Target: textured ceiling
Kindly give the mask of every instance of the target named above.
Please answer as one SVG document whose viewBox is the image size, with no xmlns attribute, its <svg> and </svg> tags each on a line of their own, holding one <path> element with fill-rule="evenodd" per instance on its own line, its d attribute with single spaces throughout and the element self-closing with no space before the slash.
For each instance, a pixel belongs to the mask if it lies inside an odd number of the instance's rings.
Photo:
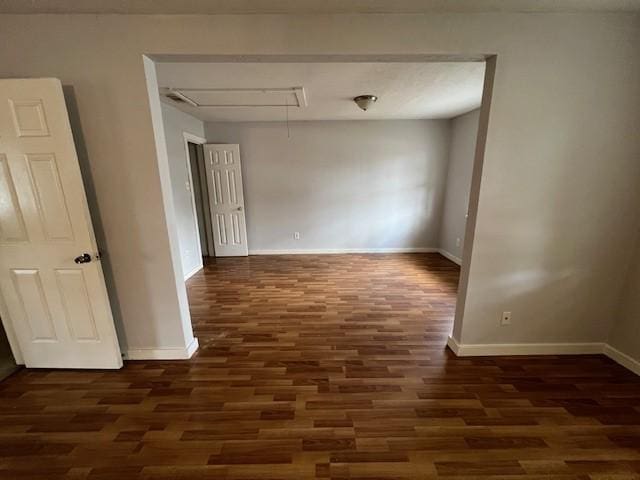
<svg viewBox="0 0 640 480">
<path fill-rule="evenodd" d="M 274 107 L 195 107 L 185 103 L 177 103 L 162 97 L 164 101 L 205 121 L 284 121 L 287 116 L 287 106 L 295 103 L 291 92 L 269 92 L 260 100 L 260 92 L 242 90 L 209 92 L 195 91 L 191 89 L 287 89 L 303 86 L 307 104 L 304 108 L 288 107 L 289 120 L 431 119 L 451 118 L 479 107 L 481 100 L 485 64 L 481 62 L 448 62 L 444 63 L 157 63 L 158 82 L 162 92 L 173 88 L 200 103 L 226 104 L 263 103 L 282 105 Z M 373 94 L 380 98 L 368 112 L 361 111 L 351 99 L 359 94 Z"/>
<path fill-rule="evenodd" d="M 442 12 L 564 12 L 587 11 L 640 11 L 640 0 L 0 0 L 0 13 L 64 13 L 151 14 L 234 14 L 289 13 L 419 13 Z"/>
</svg>

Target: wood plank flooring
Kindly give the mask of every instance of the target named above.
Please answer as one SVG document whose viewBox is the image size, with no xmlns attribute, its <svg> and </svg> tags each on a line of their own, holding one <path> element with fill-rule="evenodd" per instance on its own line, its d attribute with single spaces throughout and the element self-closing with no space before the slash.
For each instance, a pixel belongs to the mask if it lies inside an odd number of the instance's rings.
<svg viewBox="0 0 640 480">
<path fill-rule="evenodd" d="M 444 347 L 453 319 L 458 267 L 437 254 L 274 256 L 218 259 L 188 281 L 189 298 L 200 351 L 189 361 L 128 362 L 121 371 L 21 371 L 0 384 L 0 479 L 79 479 L 442 479 L 605 480 L 640 479 L 640 379 L 603 356 L 457 358 Z"/>
</svg>

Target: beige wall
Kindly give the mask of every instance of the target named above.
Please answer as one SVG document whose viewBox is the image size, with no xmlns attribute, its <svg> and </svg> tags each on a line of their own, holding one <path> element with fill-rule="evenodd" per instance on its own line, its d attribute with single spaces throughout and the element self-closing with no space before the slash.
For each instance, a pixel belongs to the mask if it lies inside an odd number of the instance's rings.
<svg viewBox="0 0 640 480">
<path fill-rule="evenodd" d="M 462 343 L 601 341 L 607 336 L 623 278 L 622 274 L 639 221 L 640 139 L 637 134 L 640 89 L 639 66 L 640 21 L 637 15 L 593 14 L 444 14 L 440 15 L 214 16 L 0 16 L 0 76 L 55 76 L 74 87 L 128 343 L 136 347 L 184 344 L 187 334 L 182 330 L 184 290 L 175 280 L 177 248 L 170 234 L 174 213 L 161 199 L 160 176 L 167 173 L 158 168 L 141 54 L 275 54 L 496 53 L 498 59 L 475 238 L 463 324 L 456 326 Z M 513 326 L 499 328 L 498 317 L 502 310 L 513 311 Z"/>
<path fill-rule="evenodd" d="M 386 121 L 312 121 L 290 122 L 288 138 L 286 124 L 279 122 L 206 123 L 207 140 L 214 143 L 239 143 L 241 152 L 249 253 L 281 251 L 341 251 L 392 250 L 437 248 L 449 144 L 449 122 L 445 120 L 390 120 Z M 294 240 L 294 232 L 300 232 L 300 240 Z"/>
<path fill-rule="evenodd" d="M 468 209 L 472 175 L 474 162 L 480 110 L 478 109 L 450 120 L 451 131 L 448 152 L 448 166 L 439 239 L 439 247 L 460 262 L 463 250 L 466 224 L 466 217 Z"/>
<path fill-rule="evenodd" d="M 617 312 L 614 325 L 609 338 L 609 344 L 614 348 L 634 359 L 640 363 L 640 236 L 634 254 L 630 256 L 631 264 L 621 297 L 620 306 Z"/>
<path fill-rule="evenodd" d="M 185 147 L 184 132 L 188 133 L 204 139 L 204 123 L 200 120 L 179 110 L 172 106 L 162 103 L 162 113 L 172 190 L 179 244 L 180 256 L 183 276 L 189 274 L 202 265 L 202 258 L 200 254 L 200 239 L 193 208 L 192 191 L 185 186 L 190 182 L 189 169 L 189 161 Z"/>
</svg>

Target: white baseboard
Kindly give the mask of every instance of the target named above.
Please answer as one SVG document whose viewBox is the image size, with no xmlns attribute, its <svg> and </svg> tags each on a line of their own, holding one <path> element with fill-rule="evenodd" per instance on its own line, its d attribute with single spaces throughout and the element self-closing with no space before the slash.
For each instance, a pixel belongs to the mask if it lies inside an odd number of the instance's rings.
<svg viewBox="0 0 640 480">
<path fill-rule="evenodd" d="M 603 354 L 634 373 L 640 376 L 640 361 L 618 350 L 606 343 L 537 343 L 515 344 L 460 344 L 450 335 L 446 345 L 459 357 L 474 356 L 490 356 L 537 355 L 571 355 L 594 354 Z"/>
<path fill-rule="evenodd" d="M 334 249 L 249 249 L 249 255 L 285 255 L 308 254 L 338 254 L 361 253 L 439 253 L 439 249 L 434 247 L 412 247 L 408 248 L 356 248 Z"/>
<path fill-rule="evenodd" d="M 447 347 L 457 356 L 463 356 L 459 353 L 460 351 L 460 347 L 458 343 L 452 335 L 449 335 L 447 341 Z"/>
<path fill-rule="evenodd" d="M 462 259 L 442 249 L 434 247 L 408 247 L 406 248 L 356 248 L 334 249 L 249 249 L 249 255 L 293 255 L 316 254 L 342 254 L 365 253 L 439 253 L 446 258 L 461 266 Z"/>
<path fill-rule="evenodd" d="M 451 335 L 448 339 L 447 344 L 457 356 L 496 356 L 505 355 L 509 356 L 514 355 L 558 355 L 581 354 L 596 354 L 603 353 L 605 343 L 536 343 L 514 344 L 459 344 Z"/>
<path fill-rule="evenodd" d="M 620 351 L 608 344 L 606 344 L 603 353 L 610 358 L 619 364 L 623 366 L 633 372 L 637 375 L 640 375 L 640 361 L 635 359 L 628 355 Z"/>
<path fill-rule="evenodd" d="M 191 271 L 186 274 L 185 274 L 184 278 L 185 282 L 187 280 L 203 268 L 203 264 L 201 264 L 195 268 Z"/>
<path fill-rule="evenodd" d="M 461 266 L 462 262 L 462 258 L 458 257 L 443 249 L 438 249 L 438 253 L 439 253 L 446 258 L 450 260 L 460 266 Z"/>
<path fill-rule="evenodd" d="M 191 343 L 185 348 L 178 347 L 174 348 L 149 348 L 129 349 L 124 359 L 131 360 L 182 360 L 191 358 L 198 348 L 199 345 L 198 340 L 195 336 Z"/>
</svg>

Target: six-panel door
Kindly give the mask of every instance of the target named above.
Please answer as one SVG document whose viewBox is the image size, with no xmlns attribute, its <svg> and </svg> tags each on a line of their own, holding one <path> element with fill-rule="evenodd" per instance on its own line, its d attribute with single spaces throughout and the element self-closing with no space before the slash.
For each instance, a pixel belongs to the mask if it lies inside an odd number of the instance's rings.
<svg viewBox="0 0 640 480">
<path fill-rule="evenodd" d="M 230 144 L 206 144 L 204 147 L 212 228 L 214 241 L 215 256 L 248 256 L 245 216 L 244 201 L 239 146 Z"/>
<path fill-rule="evenodd" d="M 18 344 L 26 366 L 52 368 L 120 368 L 122 362 L 100 263 L 78 162 L 60 82 L 56 79 L 0 79 L 0 291 L 2 295 L 2 319 L 14 345 Z M 93 261 L 77 265 L 73 259 L 88 252 Z"/>
</svg>

